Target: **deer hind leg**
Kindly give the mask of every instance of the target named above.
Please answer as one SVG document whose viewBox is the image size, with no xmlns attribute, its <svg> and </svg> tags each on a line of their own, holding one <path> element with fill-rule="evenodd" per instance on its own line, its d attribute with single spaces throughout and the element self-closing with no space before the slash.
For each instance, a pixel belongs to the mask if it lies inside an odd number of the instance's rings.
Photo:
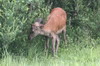
<svg viewBox="0 0 100 66">
<path fill-rule="evenodd" d="M 58 47 L 59 49 L 60 40 L 57 34 L 56 37 L 56 52 L 55 50 L 57 56 Z"/>
<path fill-rule="evenodd" d="M 63 29 L 63 34 L 65 43 L 67 43 L 67 39 L 66 32 L 66 26 L 64 30 Z"/>
</svg>

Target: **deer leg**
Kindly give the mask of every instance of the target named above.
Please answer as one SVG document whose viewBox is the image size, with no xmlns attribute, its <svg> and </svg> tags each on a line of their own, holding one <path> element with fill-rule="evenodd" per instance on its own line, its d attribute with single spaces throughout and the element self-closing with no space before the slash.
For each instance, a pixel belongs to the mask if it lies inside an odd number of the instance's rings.
<svg viewBox="0 0 100 66">
<path fill-rule="evenodd" d="M 49 39 L 48 37 L 46 45 L 47 49 L 49 48 Z"/>
<path fill-rule="evenodd" d="M 67 42 L 67 38 L 66 33 L 66 29 L 64 29 L 63 32 L 64 40 L 66 44 Z"/>
<path fill-rule="evenodd" d="M 56 40 L 57 44 L 56 42 L 56 54 L 57 56 L 58 47 L 59 49 L 60 40 L 57 34 Z"/>
<path fill-rule="evenodd" d="M 45 37 L 46 41 L 45 46 L 45 50 L 46 52 L 49 47 L 49 38 L 47 37 Z"/>
<path fill-rule="evenodd" d="M 49 39 L 46 35 L 45 37 L 45 41 L 46 39 L 45 46 L 45 51 L 44 49 L 45 53 L 46 57 L 48 54 L 49 43 Z"/>
<path fill-rule="evenodd" d="M 56 36 L 54 36 L 56 35 L 52 36 L 52 53 L 54 57 L 55 55 L 55 46 L 56 40 Z"/>
</svg>

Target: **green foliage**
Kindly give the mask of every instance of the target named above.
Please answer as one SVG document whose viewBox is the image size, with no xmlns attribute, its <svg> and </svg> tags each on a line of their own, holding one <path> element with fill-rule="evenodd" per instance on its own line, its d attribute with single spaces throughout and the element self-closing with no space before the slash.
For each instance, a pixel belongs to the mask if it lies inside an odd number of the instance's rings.
<svg viewBox="0 0 100 66">
<path fill-rule="evenodd" d="M 0 6 L 1 6 L 0 11 L 0 20 L 1 18 L 0 23 L 0 44 L 1 46 L 2 44 L 1 49 L 4 48 L 8 49 L 9 48 L 8 52 L 9 51 L 14 51 L 14 53 L 19 53 L 23 51 L 24 48 L 25 51 L 28 42 L 27 42 L 28 40 L 27 39 L 28 35 L 27 37 L 30 27 L 31 27 L 30 24 L 32 24 L 36 18 L 40 17 L 42 18 L 46 18 L 46 17 L 49 12 L 50 7 L 49 6 L 45 6 L 45 4 L 43 5 L 44 0 L 43 2 L 43 0 L 41 1 L 38 0 L 32 1 L 20 0 L 22 1 L 18 0 L 2 0 L 1 2 L 0 0 L 1 5 Z M 32 3 L 33 5 L 32 4 L 33 9 L 31 13 L 30 11 L 28 14 L 29 7 L 28 9 L 28 3 Z M 22 48 L 23 46 L 23 49 L 20 49 Z M 19 47 L 19 51 L 18 49 Z M 35 4 L 36 3 L 38 4 Z"/>
</svg>

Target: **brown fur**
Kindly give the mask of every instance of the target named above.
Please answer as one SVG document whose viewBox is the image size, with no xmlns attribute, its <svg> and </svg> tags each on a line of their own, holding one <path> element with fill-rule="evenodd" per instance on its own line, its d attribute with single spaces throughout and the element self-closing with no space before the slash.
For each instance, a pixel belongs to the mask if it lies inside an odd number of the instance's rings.
<svg viewBox="0 0 100 66">
<path fill-rule="evenodd" d="M 49 16 L 48 15 L 48 19 L 46 23 L 43 28 L 44 31 L 47 31 L 57 33 L 57 31 L 61 30 L 65 25 L 66 27 L 66 13 L 63 9 L 59 8 L 54 8 L 51 12 Z"/>
</svg>

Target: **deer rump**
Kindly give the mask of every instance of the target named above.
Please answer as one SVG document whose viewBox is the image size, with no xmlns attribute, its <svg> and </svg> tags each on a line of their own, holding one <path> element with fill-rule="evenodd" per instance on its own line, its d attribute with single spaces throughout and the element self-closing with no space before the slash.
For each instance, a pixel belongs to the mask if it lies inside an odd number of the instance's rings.
<svg viewBox="0 0 100 66">
<path fill-rule="evenodd" d="M 49 16 L 48 16 L 45 24 L 41 24 L 41 22 L 43 22 L 41 18 L 37 19 L 32 25 L 32 29 L 31 30 L 32 32 L 29 37 L 32 38 L 40 34 L 41 35 L 47 36 L 51 38 L 52 40 L 52 51 L 53 57 L 56 53 L 57 54 L 58 49 L 60 41 L 58 34 L 62 32 L 64 33 L 64 38 L 66 42 L 66 36 L 65 38 L 66 30 L 66 13 L 63 9 L 58 7 L 59 8 L 56 8 L 52 9 L 52 10 Z M 49 40 L 47 40 L 46 43 L 45 48 L 47 49 L 49 46 Z"/>
</svg>

